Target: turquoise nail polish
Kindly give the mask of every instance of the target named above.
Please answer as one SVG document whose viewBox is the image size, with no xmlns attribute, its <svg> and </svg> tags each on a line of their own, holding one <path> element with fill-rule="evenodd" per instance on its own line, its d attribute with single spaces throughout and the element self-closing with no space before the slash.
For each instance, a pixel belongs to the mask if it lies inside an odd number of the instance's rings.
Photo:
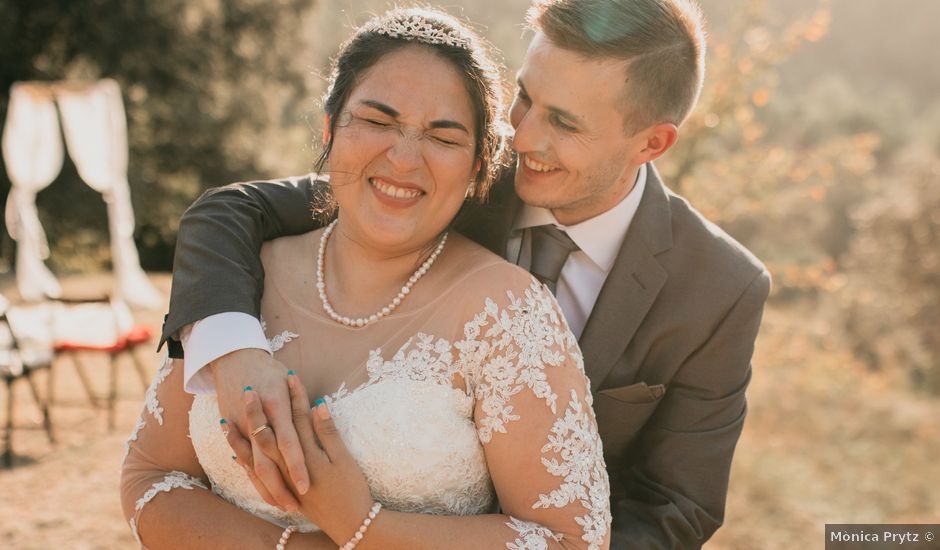
<svg viewBox="0 0 940 550">
<path fill-rule="evenodd" d="M 244 391 L 250 391 L 252 390 L 252 386 L 248 385 L 250 386 L 245 386 Z"/>
<path fill-rule="evenodd" d="M 288 373 L 288 376 L 294 375 L 295 374 L 293 370 L 288 370 L 287 375 Z"/>
<path fill-rule="evenodd" d="M 316 399 L 314 403 L 314 408 L 315 408 L 324 403 L 325 403 L 325 399 L 321 397 L 321 398 Z"/>
<path fill-rule="evenodd" d="M 221 425 L 223 425 L 227 424 L 227 422 L 225 418 L 221 418 L 219 422 L 220 422 Z"/>
</svg>

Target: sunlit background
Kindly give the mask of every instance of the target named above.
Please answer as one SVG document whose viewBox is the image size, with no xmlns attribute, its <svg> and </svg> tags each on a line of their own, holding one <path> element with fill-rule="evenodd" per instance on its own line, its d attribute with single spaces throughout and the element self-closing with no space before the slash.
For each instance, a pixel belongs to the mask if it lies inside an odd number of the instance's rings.
<svg viewBox="0 0 940 550">
<path fill-rule="evenodd" d="M 821 547 L 825 523 L 940 523 L 940 183 L 940 56 L 935 37 L 940 29 L 940 3 L 933 0 L 703 0 L 710 33 L 705 90 L 676 147 L 658 165 L 667 184 L 757 254 L 770 267 L 775 283 L 756 351 L 748 421 L 734 463 L 725 524 L 708 547 L 773 549 Z M 329 57 L 354 26 L 390 5 L 384 1 L 294 0 L 0 0 L 0 122 L 6 117 L 10 85 L 21 80 L 90 82 L 107 76 L 119 82 L 127 115 L 130 183 L 140 263 L 166 294 L 179 216 L 204 189 L 231 182 L 303 174 L 311 169 L 321 117 L 319 104 Z M 131 430 L 143 393 L 131 374 L 124 376 L 117 431 L 109 434 L 95 410 L 67 403 L 83 399 L 66 374 L 56 384 L 64 405 L 51 408 L 60 442 L 53 446 L 42 437 L 27 389 L 17 388 L 17 455 L 12 469 L 0 469 L 0 548 L 129 548 L 135 546 L 119 510 L 117 481 L 123 436 Z M 106 288 L 111 262 L 105 204 L 67 160 L 60 176 L 38 195 L 39 216 L 49 241 L 48 265 L 68 289 Z M 510 79 L 519 66 L 528 38 L 522 26 L 527 0 L 468 0 L 439 6 L 470 19 L 502 52 Z M 0 243 L 3 290 L 14 301 L 15 242 L 5 232 Z M 144 311 L 137 318 L 157 328 L 163 311 Z M 0 167 L 0 196 L 6 197 L 11 182 Z M 93 382 L 106 384 L 104 371 Z"/>
</svg>

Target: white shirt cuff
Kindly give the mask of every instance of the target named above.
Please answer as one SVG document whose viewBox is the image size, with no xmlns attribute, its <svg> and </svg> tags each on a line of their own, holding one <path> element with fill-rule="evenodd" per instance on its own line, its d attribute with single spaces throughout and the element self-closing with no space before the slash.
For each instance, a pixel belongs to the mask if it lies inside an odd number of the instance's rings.
<svg viewBox="0 0 940 550">
<path fill-rule="evenodd" d="M 184 350 L 184 391 L 195 394 L 214 394 L 215 390 L 213 377 L 208 365 L 213 361 L 231 352 L 244 349 L 260 349 L 272 353 L 259 320 L 248 314 L 236 312 L 227 312 L 209 316 L 186 327 L 181 332 L 181 340 Z"/>
</svg>

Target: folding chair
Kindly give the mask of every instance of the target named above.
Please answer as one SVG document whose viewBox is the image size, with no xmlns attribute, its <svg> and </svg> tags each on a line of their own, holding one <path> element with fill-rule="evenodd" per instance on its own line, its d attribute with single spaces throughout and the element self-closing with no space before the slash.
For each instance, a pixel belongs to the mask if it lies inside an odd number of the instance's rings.
<svg viewBox="0 0 940 550">
<path fill-rule="evenodd" d="M 145 364 L 134 351 L 151 340 L 152 332 L 148 326 L 135 324 L 129 308 L 123 301 L 104 299 L 87 300 L 60 300 L 55 304 L 54 349 L 57 355 L 69 358 L 74 365 L 91 403 L 95 408 L 107 408 L 109 431 L 115 429 L 116 403 L 118 395 L 119 358 L 128 355 L 145 392 L 150 382 Z M 103 398 L 96 395 L 87 372 L 87 366 L 81 358 L 82 353 L 105 353 L 109 358 L 110 371 L 107 395 Z"/>
<path fill-rule="evenodd" d="M 51 376 L 53 352 L 48 340 L 36 340 L 29 338 L 18 338 L 16 330 L 11 326 L 7 315 L 9 311 L 9 302 L 0 295 L 0 377 L 5 382 L 7 405 L 7 411 L 4 432 L 4 448 L 2 459 L 4 467 L 11 468 L 14 456 L 12 440 L 14 427 L 14 384 L 17 380 L 25 379 L 29 386 L 34 400 L 42 415 L 43 426 L 51 443 L 55 443 L 55 439 L 47 399 L 43 399 L 39 392 L 33 375 L 36 371 L 45 370 Z"/>
<path fill-rule="evenodd" d="M 145 392 L 149 384 L 149 378 L 144 361 L 140 360 L 135 353 L 136 349 L 150 341 L 151 329 L 147 326 L 135 324 L 128 306 L 122 301 L 103 298 L 84 300 L 61 300 L 10 307 L 9 314 L 12 323 L 20 332 L 31 335 L 32 340 L 45 342 L 56 358 L 67 358 L 74 366 L 82 386 L 93 409 L 107 409 L 109 430 L 114 430 L 116 422 L 116 403 L 118 395 L 119 361 L 122 356 L 129 355 Z M 82 356 L 88 353 L 105 354 L 109 359 L 108 389 L 102 397 L 95 391 L 89 368 Z M 56 368 L 54 364 L 48 378 L 47 402 L 51 406 L 55 406 L 54 382 Z"/>
</svg>

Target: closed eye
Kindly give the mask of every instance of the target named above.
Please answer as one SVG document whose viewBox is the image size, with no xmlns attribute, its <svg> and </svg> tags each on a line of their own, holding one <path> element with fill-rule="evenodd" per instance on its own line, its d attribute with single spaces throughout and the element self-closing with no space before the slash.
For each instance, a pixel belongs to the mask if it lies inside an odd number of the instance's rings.
<svg viewBox="0 0 940 550">
<path fill-rule="evenodd" d="M 457 142 L 446 138 L 435 136 L 431 136 L 431 138 L 440 143 L 446 145 L 453 146 L 461 144 Z"/>
<path fill-rule="evenodd" d="M 558 115 L 553 113 L 549 115 L 549 120 L 552 125 L 558 128 L 563 131 L 568 132 L 576 132 L 578 128 L 567 123 Z"/>
<path fill-rule="evenodd" d="M 461 131 L 438 128 L 425 133 L 425 136 L 435 143 L 450 147 L 460 147 L 465 146 L 467 142 Z"/>
<path fill-rule="evenodd" d="M 390 123 L 381 120 L 370 118 L 360 118 L 365 122 L 372 125 L 380 127 L 386 127 L 390 126 Z"/>
</svg>

